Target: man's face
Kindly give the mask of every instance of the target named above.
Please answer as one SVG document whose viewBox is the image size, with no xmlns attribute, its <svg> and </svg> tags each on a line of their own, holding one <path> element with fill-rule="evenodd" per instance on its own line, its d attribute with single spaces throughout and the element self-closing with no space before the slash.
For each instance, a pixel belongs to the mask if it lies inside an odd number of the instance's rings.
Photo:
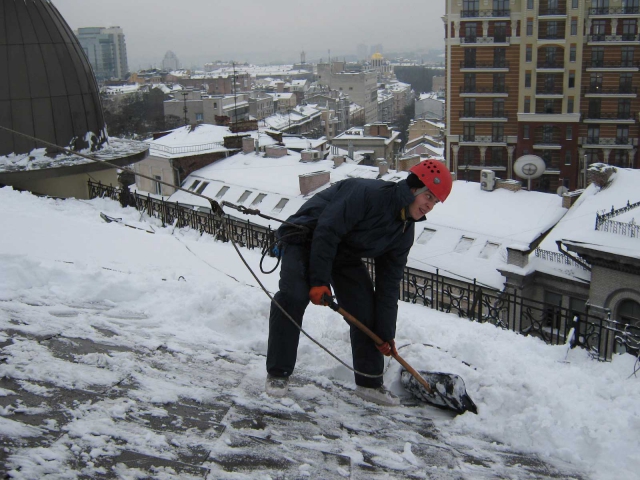
<svg viewBox="0 0 640 480">
<path fill-rule="evenodd" d="M 433 194 L 433 193 L 428 190 L 420 194 L 415 197 L 413 203 L 410 204 L 408 209 L 411 217 L 415 220 L 419 220 L 433 209 L 433 208 L 439 201 Z"/>
</svg>

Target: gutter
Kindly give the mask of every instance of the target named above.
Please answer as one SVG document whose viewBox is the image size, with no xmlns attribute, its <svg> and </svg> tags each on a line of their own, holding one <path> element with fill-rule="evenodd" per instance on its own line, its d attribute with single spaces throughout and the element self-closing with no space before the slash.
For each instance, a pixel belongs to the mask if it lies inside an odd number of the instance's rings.
<svg viewBox="0 0 640 480">
<path fill-rule="evenodd" d="M 562 245 L 562 241 L 560 240 L 556 240 L 556 243 L 559 251 L 573 261 L 580 265 L 587 270 L 590 271 L 592 270 L 592 267 L 575 257 L 570 254 L 567 250 L 563 250 Z"/>
</svg>

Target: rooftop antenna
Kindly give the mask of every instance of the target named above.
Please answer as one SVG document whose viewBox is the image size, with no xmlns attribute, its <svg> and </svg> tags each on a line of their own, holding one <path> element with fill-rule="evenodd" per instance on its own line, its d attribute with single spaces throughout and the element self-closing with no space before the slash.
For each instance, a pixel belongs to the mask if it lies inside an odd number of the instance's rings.
<svg viewBox="0 0 640 480">
<path fill-rule="evenodd" d="M 187 112 L 188 114 L 187 101 L 188 91 L 183 91 L 182 93 L 184 101 L 184 105 L 183 109 L 184 115 L 184 125 L 187 126 L 188 124 L 188 119 Z"/>
<path fill-rule="evenodd" d="M 236 81 L 236 77 L 235 62 L 236 61 L 232 62 L 233 70 L 233 83 L 234 105 L 234 128 L 236 135 L 238 134 L 237 123 L 237 100 Z"/>
</svg>

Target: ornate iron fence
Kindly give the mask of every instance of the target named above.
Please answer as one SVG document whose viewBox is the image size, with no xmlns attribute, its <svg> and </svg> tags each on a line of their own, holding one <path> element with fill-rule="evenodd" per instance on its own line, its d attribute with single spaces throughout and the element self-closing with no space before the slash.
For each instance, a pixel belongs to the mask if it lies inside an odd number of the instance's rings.
<svg viewBox="0 0 640 480">
<path fill-rule="evenodd" d="M 588 314 L 589 310 L 578 312 L 555 305 L 525 298 L 516 289 L 500 291 L 472 282 L 459 281 L 440 275 L 439 270 L 428 272 L 405 267 L 398 298 L 406 302 L 418 304 L 481 323 L 490 323 L 498 327 L 525 335 L 535 336 L 552 345 L 569 344 L 587 349 L 593 357 L 602 360 L 610 360 L 613 353 L 626 351 L 638 356 L 640 349 L 640 327 L 620 323 Z M 226 230 L 238 244 L 250 248 L 263 248 L 273 243 L 275 231 L 267 228 L 227 216 L 221 219 L 206 211 L 196 211 L 194 207 L 169 202 L 146 195 L 130 194 L 130 201 L 137 209 L 162 220 L 163 225 L 174 225 L 178 227 L 189 227 L 209 234 L 222 241 L 228 241 Z M 107 197 L 117 201 L 122 199 L 120 189 L 98 183 L 89 182 L 90 198 Z M 371 276 L 375 281 L 375 267 L 373 259 L 363 259 Z M 227 231 L 222 222 L 226 222 Z"/>
</svg>

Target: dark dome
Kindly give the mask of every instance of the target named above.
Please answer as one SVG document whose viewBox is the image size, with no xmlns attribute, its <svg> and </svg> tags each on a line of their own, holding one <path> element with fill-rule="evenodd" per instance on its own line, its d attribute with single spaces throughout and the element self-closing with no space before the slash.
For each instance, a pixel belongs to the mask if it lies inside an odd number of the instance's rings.
<svg viewBox="0 0 640 480">
<path fill-rule="evenodd" d="M 50 0 L 0 0 L 0 125 L 58 145 L 76 150 L 87 148 L 98 149 L 107 139 L 102 109 L 97 86 L 91 67 L 73 32 Z M 24 154 L 44 146 L 0 129 L 0 157 L 13 153 Z"/>
</svg>

